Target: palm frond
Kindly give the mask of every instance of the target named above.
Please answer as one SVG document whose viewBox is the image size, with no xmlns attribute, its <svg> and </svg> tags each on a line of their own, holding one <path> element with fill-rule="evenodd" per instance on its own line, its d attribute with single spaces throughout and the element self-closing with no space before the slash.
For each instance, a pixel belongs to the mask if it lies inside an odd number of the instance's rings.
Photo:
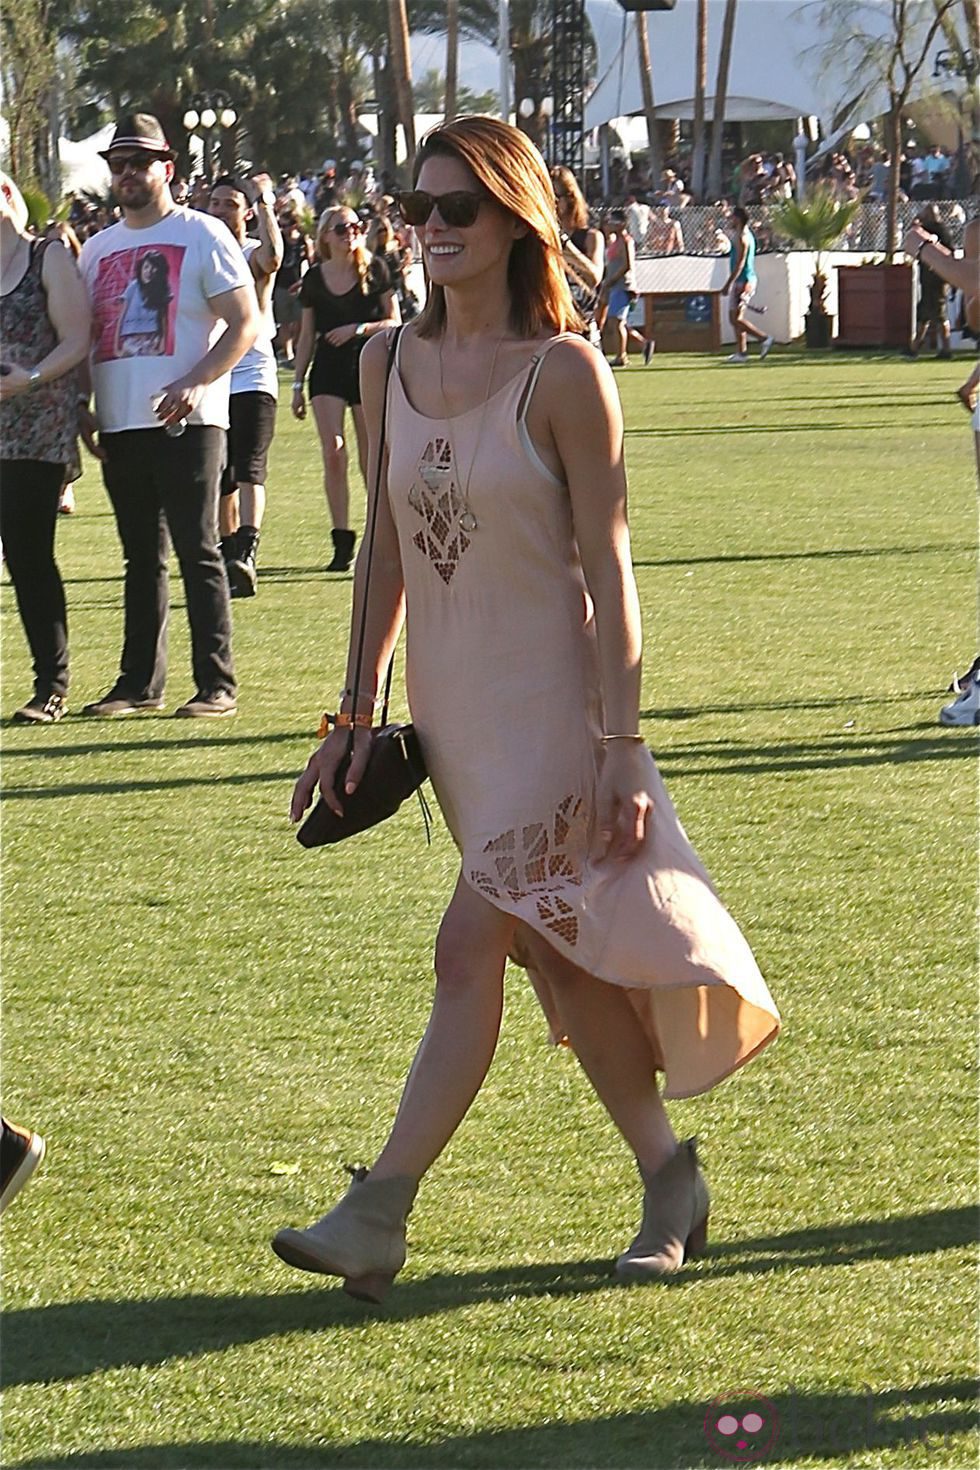
<svg viewBox="0 0 980 1470">
<path fill-rule="evenodd" d="M 803 201 L 788 200 L 774 210 L 771 217 L 772 226 L 780 236 L 818 252 L 829 249 L 843 234 L 861 207 L 862 200 L 839 201 L 828 186 L 818 186 L 808 191 Z"/>
</svg>

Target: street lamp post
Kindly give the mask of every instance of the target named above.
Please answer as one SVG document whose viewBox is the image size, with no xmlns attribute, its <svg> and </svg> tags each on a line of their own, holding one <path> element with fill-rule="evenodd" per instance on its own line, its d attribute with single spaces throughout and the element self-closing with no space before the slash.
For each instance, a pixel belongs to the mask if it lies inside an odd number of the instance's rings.
<svg viewBox="0 0 980 1470">
<path fill-rule="evenodd" d="M 223 137 L 231 137 L 232 154 L 229 166 L 234 169 L 234 129 L 238 119 L 238 114 L 229 97 L 222 90 L 211 93 L 197 93 L 191 100 L 183 116 L 183 124 L 189 135 L 201 137 L 203 152 L 203 172 L 209 183 L 215 176 L 216 153 L 221 152 L 223 162 L 229 163 L 225 156 Z M 217 147 L 214 141 L 217 134 Z"/>
</svg>

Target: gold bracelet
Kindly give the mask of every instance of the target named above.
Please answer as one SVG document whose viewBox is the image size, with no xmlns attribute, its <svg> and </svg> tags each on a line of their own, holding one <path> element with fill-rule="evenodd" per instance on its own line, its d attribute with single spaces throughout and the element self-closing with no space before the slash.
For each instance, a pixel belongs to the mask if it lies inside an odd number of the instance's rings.
<svg viewBox="0 0 980 1470">
<path fill-rule="evenodd" d="M 600 743 L 606 743 L 619 740 L 625 741 L 642 743 L 645 737 L 639 733 L 635 734 L 605 734 L 600 737 Z"/>
<path fill-rule="evenodd" d="M 318 738 L 323 739 L 328 735 L 331 728 L 359 728 L 372 729 L 373 718 L 372 714 L 353 714 L 340 711 L 335 714 L 324 712 L 319 725 L 317 733 Z"/>
</svg>

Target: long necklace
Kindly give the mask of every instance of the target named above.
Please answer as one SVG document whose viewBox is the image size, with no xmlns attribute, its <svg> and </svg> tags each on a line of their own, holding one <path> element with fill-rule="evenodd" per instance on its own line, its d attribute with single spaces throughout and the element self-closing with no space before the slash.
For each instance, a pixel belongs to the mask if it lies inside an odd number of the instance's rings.
<svg viewBox="0 0 980 1470">
<path fill-rule="evenodd" d="M 460 471 L 444 384 L 443 357 L 443 346 L 441 340 L 439 348 L 439 384 L 453 464 L 456 475 L 457 488 L 462 504 L 457 524 L 465 532 L 472 532 L 478 529 L 478 521 L 470 506 L 468 497 L 471 478 L 478 457 L 484 429 L 498 354 L 503 338 L 499 338 L 495 346 L 490 366 L 474 451 L 464 485 L 460 485 Z"/>
</svg>

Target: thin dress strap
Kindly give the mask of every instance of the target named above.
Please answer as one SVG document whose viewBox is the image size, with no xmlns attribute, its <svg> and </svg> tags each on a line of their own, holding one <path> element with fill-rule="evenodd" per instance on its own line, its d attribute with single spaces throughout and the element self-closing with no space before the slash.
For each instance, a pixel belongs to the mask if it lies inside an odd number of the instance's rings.
<svg viewBox="0 0 980 1470">
<path fill-rule="evenodd" d="M 550 351 L 557 343 L 568 339 L 583 340 L 579 334 L 567 332 L 553 337 L 531 358 L 528 371 L 518 403 L 515 426 L 518 440 L 527 458 L 542 475 L 556 486 L 560 486 L 564 483 L 545 465 L 532 440 L 526 422 L 527 413 L 543 362 Z"/>
<path fill-rule="evenodd" d="M 582 340 L 577 333 L 566 332 L 549 339 L 530 360 L 527 377 L 519 400 L 517 414 L 517 424 L 520 432 L 524 427 L 527 411 L 545 358 L 552 348 L 561 341 L 573 339 Z"/>
</svg>

